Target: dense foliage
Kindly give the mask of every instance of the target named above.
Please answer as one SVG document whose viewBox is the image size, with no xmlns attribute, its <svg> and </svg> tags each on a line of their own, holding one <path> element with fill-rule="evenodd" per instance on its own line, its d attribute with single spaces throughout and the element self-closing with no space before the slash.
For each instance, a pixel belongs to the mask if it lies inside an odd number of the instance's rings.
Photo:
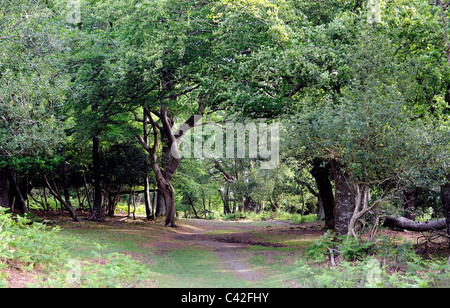
<svg viewBox="0 0 450 308">
<path fill-rule="evenodd" d="M 66 239 L 57 235 L 61 230 L 57 227 L 49 228 L 41 221 L 32 215 L 16 216 L 14 220 L 9 212 L 0 210 L 0 237 L 1 241 L 0 250 L 0 269 L 11 268 L 19 268 L 23 271 L 28 271 L 34 273 L 35 277 L 28 287 L 93 287 L 97 288 L 108 287 L 142 287 L 142 283 L 151 281 L 151 274 L 138 262 L 126 254 L 114 253 L 101 254 L 105 261 L 96 263 L 96 256 L 98 259 L 103 248 L 97 244 L 92 245 L 89 256 L 76 256 L 67 244 Z M 0 287 L 7 287 L 6 280 L 9 276 L 8 272 L 0 272 Z"/>
<path fill-rule="evenodd" d="M 313 217 L 325 219 L 325 227 L 358 242 L 366 235 L 374 242 L 385 218 L 406 216 L 411 220 L 443 219 L 440 229 L 450 230 L 450 47 L 448 36 L 449 2 L 441 0 L 329 0 L 324 3 L 313 1 L 222 0 L 218 1 L 176 0 L 32 0 L 0 1 L 0 206 L 22 214 L 37 210 L 64 209 L 77 222 L 82 210 L 90 212 L 89 220 L 104 221 L 105 215 L 114 216 L 117 209 L 136 214 L 136 208 L 142 205 L 141 212 L 150 220 L 165 216 L 165 225 L 175 227 L 177 216 L 201 218 L 290 217 L 297 222 Z M 33 228 L 36 237 L 53 237 L 39 223 L 26 228 L 26 218 L 17 215 L 17 226 L 8 215 L 3 217 L 0 259 L 12 259 L 30 266 L 57 258 L 50 244 L 33 248 L 40 239 L 17 241 L 21 233 Z M 272 169 L 265 169 L 268 159 L 263 147 L 268 148 L 265 138 L 271 139 Z M 192 147 L 187 158 L 182 156 L 182 141 Z M 261 130 L 255 135 L 249 130 L 272 125 L 271 134 Z M 240 126 L 232 140 L 227 131 L 231 124 Z"/>
</svg>

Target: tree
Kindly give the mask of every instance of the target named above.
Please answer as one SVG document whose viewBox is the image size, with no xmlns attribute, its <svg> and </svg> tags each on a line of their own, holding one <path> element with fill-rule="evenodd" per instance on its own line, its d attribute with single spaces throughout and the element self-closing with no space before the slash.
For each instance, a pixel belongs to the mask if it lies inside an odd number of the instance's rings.
<svg viewBox="0 0 450 308">
<path fill-rule="evenodd" d="M 24 213 L 28 211 L 23 194 L 18 186 L 18 172 L 27 173 L 33 163 L 42 163 L 42 157 L 57 150 L 63 139 L 64 122 L 61 121 L 61 111 L 64 98 L 65 79 L 56 73 L 59 61 L 57 55 L 64 38 L 58 37 L 54 31 L 60 24 L 59 16 L 52 11 L 52 6 L 43 1 L 3 1 L 0 5 L 1 16 L 0 29 L 0 101 L 0 140 L 1 144 L 0 153 L 0 173 L 3 180 L 0 188 L 3 202 L 7 200 L 8 183 L 20 211 Z"/>
<path fill-rule="evenodd" d="M 163 145 L 163 162 L 158 164 L 156 158 L 150 161 L 158 183 L 158 191 L 166 199 L 167 217 L 167 225 L 175 226 L 175 211 L 174 192 L 171 182 L 181 160 L 176 157 L 176 141 L 186 132 L 182 131 L 173 132 L 172 128 L 175 115 L 189 111 L 198 115 L 202 115 L 209 99 L 207 87 L 200 88 L 205 82 L 202 73 L 207 66 L 204 62 L 208 57 L 211 29 L 214 25 L 208 18 L 208 3 L 181 3 L 174 1 L 159 2 L 156 6 L 152 3 L 143 2 L 131 5 L 123 1 L 109 1 L 105 3 L 94 3 L 83 8 L 87 17 L 83 19 L 81 38 L 73 41 L 75 51 L 69 65 L 74 75 L 73 81 L 76 95 L 74 99 L 83 123 L 95 124 L 88 128 L 95 137 L 108 129 L 108 123 L 116 115 L 144 108 L 146 123 L 150 124 L 153 116 L 158 118 L 159 124 L 151 125 Z M 154 155 L 145 137 L 139 136 L 138 140 L 149 153 L 151 159 Z M 185 128 L 192 127 L 197 118 L 188 114 Z M 94 154 L 98 152 L 98 140 L 94 139 Z"/>
<path fill-rule="evenodd" d="M 429 108 L 431 99 L 437 98 L 419 89 L 424 79 L 443 72 L 429 70 L 427 65 L 429 60 L 423 54 L 411 56 L 409 52 L 403 53 L 406 43 L 397 47 L 391 43 L 401 35 L 413 35 L 403 27 L 400 34 L 385 24 L 368 24 L 363 15 L 357 20 L 342 14 L 341 20 L 333 22 L 334 29 L 338 29 L 336 23 L 347 25 L 347 40 L 351 49 L 345 48 L 346 53 L 341 54 L 342 60 L 340 67 L 336 67 L 336 76 L 344 75 L 337 100 L 331 99 L 326 91 L 320 96 L 312 96 L 312 106 L 302 110 L 301 120 L 294 122 L 303 128 L 301 134 L 301 142 L 317 156 L 330 161 L 333 166 L 336 191 L 336 227 L 339 234 L 355 235 L 363 217 L 370 212 L 374 214 L 374 232 L 378 225 L 379 213 L 378 206 L 390 199 L 397 191 L 401 191 L 409 185 L 417 185 L 417 173 L 423 181 L 440 167 L 432 157 L 439 157 L 446 147 L 446 134 L 440 123 L 426 116 L 417 117 L 417 107 Z M 434 95 L 441 93 L 440 85 L 427 85 Z M 392 7 L 388 7 L 385 14 L 390 16 Z M 420 50 L 425 53 L 430 52 L 425 48 Z M 395 21 L 387 17 L 390 23 Z M 411 31 L 416 30 L 405 27 Z"/>
</svg>

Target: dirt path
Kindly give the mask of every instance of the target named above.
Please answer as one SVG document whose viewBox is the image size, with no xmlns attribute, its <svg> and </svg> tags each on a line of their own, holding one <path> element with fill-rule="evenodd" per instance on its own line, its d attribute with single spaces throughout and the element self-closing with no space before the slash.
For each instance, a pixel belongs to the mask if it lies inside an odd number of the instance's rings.
<svg viewBox="0 0 450 308">
<path fill-rule="evenodd" d="M 176 238 L 183 241 L 188 245 L 202 245 L 216 254 L 221 261 L 223 272 L 234 274 L 237 278 L 246 280 L 256 282 L 263 276 L 261 272 L 253 268 L 248 261 L 251 255 L 246 250 L 250 244 L 245 244 L 249 237 L 246 233 L 259 228 L 243 223 L 220 223 L 211 221 L 191 220 L 187 220 L 180 224 L 181 229 L 188 229 L 192 231 L 182 231 Z M 233 240 L 226 240 L 231 233 L 233 236 Z M 213 232 L 220 231 L 218 235 Z M 227 236 L 220 235 L 221 232 Z"/>
<path fill-rule="evenodd" d="M 280 253 L 275 248 L 288 246 L 277 242 L 278 238 L 295 240 L 316 238 L 324 233 L 317 225 L 309 227 L 298 227 L 287 222 L 277 221 L 255 222 L 235 222 L 200 220 L 180 220 L 176 229 L 165 229 L 158 236 L 158 241 L 148 243 L 146 247 L 152 247 L 162 254 L 168 253 L 177 249 L 186 249 L 193 247 L 197 249 L 211 251 L 216 254 L 219 261 L 217 265 L 221 267 L 220 272 L 233 275 L 239 280 L 243 280 L 253 283 L 261 282 L 266 277 L 267 273 L 263 267 L 254 265 L 250 261 L 255 254 L 269 258 Z M 249 247 L 263 247 L 267 249 L 261 251 L 255 250 L 249 251 Z"/>
</svg>

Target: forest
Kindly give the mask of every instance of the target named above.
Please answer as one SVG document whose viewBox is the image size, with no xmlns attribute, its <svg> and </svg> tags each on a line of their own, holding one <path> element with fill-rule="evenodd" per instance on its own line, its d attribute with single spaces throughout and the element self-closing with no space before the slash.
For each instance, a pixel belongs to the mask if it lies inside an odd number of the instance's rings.
<svg viewBox="0 0 450 308">
<path fill-rule="evenodd" d="M 310 287 L 450 287 L 450 1 L 438 0 L 97 0 L 0 0 L 0 287 L 181 287 L 230 286 Z M 203 275 L 216 276 L 211 271 L 225 259 L 230 281 L 205 281 L 197 262 L 203 261 Z M 248 257 L 240 264 L 238 252 Z M 182 263 L 191 270 L 180 269 Z"/>
</svg>

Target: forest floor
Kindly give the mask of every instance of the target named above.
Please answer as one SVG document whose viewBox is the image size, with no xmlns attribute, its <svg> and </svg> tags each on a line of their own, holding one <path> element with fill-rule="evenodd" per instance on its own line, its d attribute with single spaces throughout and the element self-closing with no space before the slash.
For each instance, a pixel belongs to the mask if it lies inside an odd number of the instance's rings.
<svg viewBox="0 0 450 308">
<path fill-rule="evenodd" d="M 154 277 L 151 287 L 284 287 L 295 287 L 295 277 L 290 277 L 290 273 L 295 264 L 304 254 L 306 245 L 324 234 L 322 223 L 315 222 L 293 225 L 288 222 L 275 220 L 261 221 L 228 221 L 189 219 L 178 219 L 176 228 L 165 228 L 162 221 L 150 222 L 140 219 L 134 220 L 119 216 L 114 218 L 110 218 L 104 223 L 94 223 L 88 222 L 63 224 L 64 234 L 89 234 L 93 241 L 112 247 L 123 253 L 132 255 L 135 259 L 148 264 Z M 123 245 L 116 245 L 121 241 Z"/>
<path fill-rule="evenodd" d="M 187 219 L 178 219 L 176 228 L 165 228 L 162 221 L 146 221 L 142 219 L 133 220 L 124 216 L 117 216 L 100 223 L 85 220 L 80 223 L 71 222 L 67 217 L 60 215 L 52 215 L 44 218 L 62 227 L 61 234 L 71 246 L 71 250 L 76 258 L 86 258 L 95 242 L 102 248 L 102 253 L 110 253 L 119 252 L 130 256 L 146 266 L 151 274 L 151 278 L 141 286 L 158 288 L 163 287 L 213 288 L 296 287 L 297 281 L 293 271 L 297 261 L 303 259 L 307 246 L 325 233 L 322 222 L 311 222 L 293 225 L 289 222 L 276 220 L 258 221 L 230 221 Z M 34 279 L 30 273 L 10 269 L 9 282 L 10 287 L 24 287 Z M 383 231 L 394 237 L 400 236 L 414 242 L 420 234 L 409 232 Z"/>
</svg>

